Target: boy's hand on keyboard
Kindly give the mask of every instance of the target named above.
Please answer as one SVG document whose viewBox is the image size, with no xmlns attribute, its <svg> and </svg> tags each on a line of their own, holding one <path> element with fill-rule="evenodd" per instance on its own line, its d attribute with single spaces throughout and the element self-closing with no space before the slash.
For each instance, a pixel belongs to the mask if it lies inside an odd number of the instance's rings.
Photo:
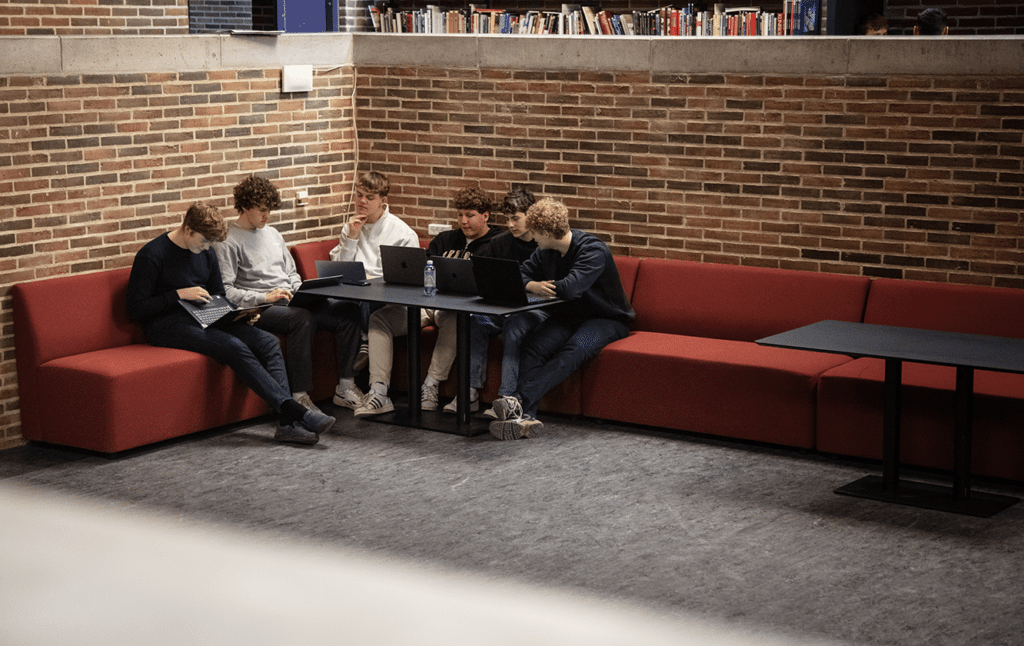
<svg viewBox="0 0 1024 646">
<path fill-rule="evenodd" d="M 193 287 L 178 289 L 177 294 L 179 298 L 191 301 L 197 301 L 203 303 L 208 303 L 211 299 L 210 295 L 206 289 L 200 286 L 193 286 Z"/>
<path fill-rule="evenodd" d="M 285 303 L 289 302 L 293 296 L 290 290 L 283 288 L 277 288 L 265 294 L 264 301 L 266 303 L 275 303 L 282 300 Z"/>
</svg>

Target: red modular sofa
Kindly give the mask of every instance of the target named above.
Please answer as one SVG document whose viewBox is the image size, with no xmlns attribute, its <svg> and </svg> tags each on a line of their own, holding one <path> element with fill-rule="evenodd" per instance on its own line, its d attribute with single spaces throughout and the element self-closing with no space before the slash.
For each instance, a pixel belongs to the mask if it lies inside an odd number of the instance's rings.
<svg viewBox="0 0 1024 646">
<path fill-rule="evenodd" d="M 541 410 L 764 442 L 857 457 L 881 457 L 882 361 L 758 346 L 757 339 L 827 318 L 1008 336 L 1024 336 L 1024 291 L 857 277 L 667 260 L 617 257 L 616 263 L 637 315 L 629 337 L 613 343 L 541 401 Z M 124 311 L 128 269 L 22 283 L 13 288 L 15 339 L 24 438 L 111 453 L 265 414 L 267 407 L 222 366 L 199 354 L 149 347 Z M 1024 376 L 977 371 L 973 473 L 1024 481 L 1024 452 L 1020 448 L 1024 422 Z M 951 467 L 953 368 L 908 364 L 904 366 L 903 462 L 912 466 Z M 317 339 L 314 399 L 328 399 L 337 380 L 332 336 L 321 331 Z M 334 240 L 297 245 L 291 249 L 303 277 L 315 276 L 315 259 L 326 259 Z M 496 395 L 500 377 L 501 341 L 495 338 L 489 350 L 488 383 L 481 397 L 488 402 Z M 392 388 L 405 390 L 404 339 L 397 339 Z M 437 332 L 429 327 L 422 332 L 422 366 L 425 371 Z M 442 388 L 444 396 L 454 396 L 454 375 Z"/>
</svg>

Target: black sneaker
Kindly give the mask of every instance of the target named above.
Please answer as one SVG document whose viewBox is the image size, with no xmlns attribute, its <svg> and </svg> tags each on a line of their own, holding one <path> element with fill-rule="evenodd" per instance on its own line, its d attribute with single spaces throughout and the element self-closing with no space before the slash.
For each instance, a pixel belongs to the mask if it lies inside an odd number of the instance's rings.
<svg viewBox="0 0 1024 646">
<path fill-rule="evenodd" d="M 303 428 L 289 425 L 290 426 L 279 426 L 275 433 L 274 440 L 284 443 L 291 443 L 307 445 L 312 445 L 318 443 L 319 437 L 317 434 Z"/>
</svg>

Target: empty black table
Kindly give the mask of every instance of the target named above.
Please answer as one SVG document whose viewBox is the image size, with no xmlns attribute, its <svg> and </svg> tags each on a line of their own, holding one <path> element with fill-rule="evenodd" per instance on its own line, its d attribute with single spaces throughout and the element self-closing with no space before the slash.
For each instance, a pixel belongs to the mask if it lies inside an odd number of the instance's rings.
<svg viewBox="0 0 1024 646">
<path fill-rule="evenodd" d="M 302 293 L 343 299 L 401 305 L 407 308 L 408 398 L 405 409 L 373 417 L 378 421 L 468 436 L 487 432 L 487 421 L 475 421 L 469 416 L 470 364 L 470 314 L 502 316 L 547 306 L 564 301 L 548 300 L 517 307 L 489 303 L 477 296 L 439 293 L 434 296 L 425 296 L 422 287 L 384 282 L 382 278 L 374 278 L 365 286 L 341 284 L 306 290 Z M 457 315 L 457 352 L 456 365 L 458 384 L 457 411 L 453 422 L 446 420 L 440 410 L 435 414 L 424 415 L 420 408 L 421 393 L 419 336 L 421 308 L 455 311 Z"/>
<path fill-rule="evenodd" d="M 840 321 L 822 321 L 817 323 L 759 340 L 760 345 L 884 359 L 885 363 L 883 442 L 883 475 L 866 477 L 838 489 L 835 493 L 984 517 L 990 516 L 1018 502 L 1018 498 L 971 491 L 970 476 L 974 370 L 979 369 L 1024 374 L 1024 339 L 938 331 Z M 954 469 L 952 489 L 932 484 L 900 480 L 900 397 L 903 361 L 952 366 L 956 368 L 954 436 Z"/>
</svg>

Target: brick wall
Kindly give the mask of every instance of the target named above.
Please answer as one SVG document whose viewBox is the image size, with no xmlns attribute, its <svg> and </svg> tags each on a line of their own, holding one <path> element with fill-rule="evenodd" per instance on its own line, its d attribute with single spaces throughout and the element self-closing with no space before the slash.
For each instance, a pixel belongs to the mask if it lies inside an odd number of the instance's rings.
<svg viewBox="0 0 1024 646">
<path fill-rule="evenodd" d="M 262 28 L 269 30 L 276 29 L 276 7 L 272 7 L 270 15 L 273 22 L 269 27 L 256 27 L 257 23 L 265 18 L 263 13 L 265 4 L 257 0 L 189 0 L 189 33 L 212 33 L 236 29 L 246 30 Z"/>
<path fill-rule="evenodd" d="M 272 178 L 282 191 L 285 206 L 275 214 L 275 225 L 290 243 L 336 236 L 347 212 L 355 164 L 351 65 L 314 75 L 315 91 L 296 95 L 280 94 L 280 68 L 183 72 L 52 76 L 0 76 L 0 163 L 0 449 L 20 441 L 10 294 L 11 284 L 60 275 L 129 266 L 139 246 L 179 223 L 188 204 L 198 199 L 212 202 L 232 214 L 231 188 L 250 172 Z M 310 191 L 310 206 L 296 209 L 293 192 L 303 187 Z"/>
<path fill-rule="evenodd" d="M 890 33 L 911 35 L 918 14 L 926 7 L 940 7 L 948 14 L 950 35 L 1003 35 L 1024 34 L 1024 5 L 1010 0 L 967 0 L 959 2 L 937 2 L 933 0 L 886 0 L 886 14 L 890 23 Z"/>
<path fill-rule="evenodd" d="M 575 217 L 572 225 L 597 232 L 619 254 L 947 282 L 1024 287 L 1021 212 L 1024 208 L 1024 79 L 1013 77 L 880 76 L 871 77 L 679 74 L 624 72 L 362 67 L 357 78 L 359 165 L 391 173 L 401 186 L 402 213 L 416 213 L 418 225 L 450 218 L 449 197 L 457 188 L 476 183 L 499 195 L 514 183 L 566 201 Z"/>
<path fill-rule="evenodd" d="M 4 0 L 0 5 L 0 36 L 9 35 L 142 35 L 187 34 L 189 30 L 188 0 L 93 0 L 89 2 L 67 2 L 11 0 Z"/>
</svg>

